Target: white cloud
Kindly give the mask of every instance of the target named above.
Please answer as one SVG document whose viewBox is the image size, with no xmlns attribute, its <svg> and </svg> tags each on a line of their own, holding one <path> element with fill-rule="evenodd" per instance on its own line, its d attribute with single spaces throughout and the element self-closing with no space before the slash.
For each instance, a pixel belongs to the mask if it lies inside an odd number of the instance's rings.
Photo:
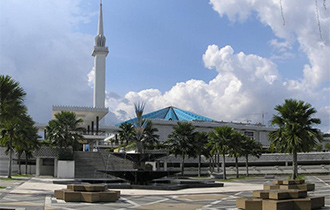
<svg viewBox="0 0 330 210">
<path fill-rule="evenodd" d="M 76 32 L 75 27 L 83 22 L 89 22 L 90 15 L 81 15 L 82 12 L 78 6 L 79 1 L 75 0 L 71 1 L 62 0 L 52 1 L 36 1 L 38 0 L 24 1 L 1 1 L 0 24 L 2 30 L 0 42 L 0 64 L 1 74 L 8 74 L 21 83 L 22 86 L 27 93 L 26 103 L 31 114 L 35 121 L 42 122 L 48 122 L 50 119 L 52 105 L 91 105 L 92 99 L 92 90 L 88 85 L 87 77 L 88 69 L 91 69 L 93 65 L 93 60 L 90 54 L 93 43 L 93 36 Z"/>
<path fill-rule="evenodd" d="M 125 97 L 127 101 L 118 104 L 113 111 L 120 118 L 126 117 L 121 114 L 125 111 L 129 117 L 134 117 L 132 102 L 143 101 L 147 102 L 146 112 L 162 108 L 171 105 L 201 114 L 216 120 L 223 120 L 227 121 L 238 120 L 246 120 L 248 114 L 254 113 L 258 110 L 267 110 L 275 104 L 279 103 L 278 98 L 283 98 L 284 91 L 280 90 L 285 88 L 278 79 L 278 73 L 275 64 L 269 60 L 255 55 L 246 55 L 242 52 L 235 54 L 233 49 L 229 45 L 220 49 L 215 45 L 210 45 L 203 56 L 205 66 L 211 69 L 217 69 L 218 75 L 208 83 L 200 80 L 192 80 L 178 83 L 168 91 L 163 94 L 158 89 L 151 89 L 138 92 L 129 92 Z M 274 91 L 279 89 L 279 92 Z"/>
<path fill-rule="evenodd" d="M 158 89 L 149 89 L 138 92 L 130 92 L 125 95 L 124 99 L 112 99 L 111 103 L 117 104 L 111 109 L 119 120 L 125 120 L 134 117 L 134 112 L 133 103 L 139 101 L 147 101 L 146 113 L 171 105 L 209 117 L 216 120 L 233 121 L 238 121 L 245 122 L 249 120 L 255 123 L 262 122 L 261 113 L 266 113 L 265 118 L 266 123 L 273 116 L 275 105 L 283 103 L 285 98 L 294 98 L 299 100 L 303 100 L 309 103 L 324 104 L 328 97 L 319 98 L 325 94 L 315 94 L 312 90 L 307 91 L 299 88 L 292 88 L 295 84 L 291 81 L 287 82 L 282 81 L 281 77 L 278 72 L 277 67 L 271 60 L 255 55 L 247 55 L 241 52 L 235 54 L 231 46 L 227 46 L 220 48 L 215 45 L 209 45 L 203 56 L 203 60 L 206 67 L 210 69 L 214 69 L 219 73 L 216 77 L 207 83 L 200 80 L 192 80 L 178 83 L 168 91 L 162 94 Z M 328 122 L 324 121 L 322 116 L 323 125 L 322 130 L 327 130 Z M 327 113 L 321 106 L 321 113 Z"/>
<path fill-rule="evenodd" d="M 88 83 L 91 88 L 95 87 L 94 86 L 95 72 L 94 66 L 91 71 L 87 74 L 88 79 Z"/>
<path fill-rule="evenodd" d="M 214 10 L 218 12 L 222 16 L 227 15 L 231 21 L 244 21 L 252 14 L 256 13 L 260 21 L 264 24 L 270 27 L 278 38 L 285 39 L 282 43 L 272 40 L 270 41 L 273 45 L 278 47 L 280 43 L 283 47 L 291 46 L 296 40 L 299 44 L 300 48 L 307 56 L 309 60 L 309 64 L 306 64 L 303 70 L 303 79 L 295 81 L 297 83 L 301 83 L 300 87 L 315 88 L 321 87 L 323 83 L 330 81 L 328 66 L 330 65 L 328 59 L 330 56 L 330 13 L 324 8 L 322 4 L 318 4 L 317 10 L 316 12 L 315 1 L 304 0 L 300 1 L 281 1 L 282 3 L 284 22 L 281 16 L 281 8 L 280 1 L 248 0 L 234 1 L 210 0 L 210 4 L 212 5 Z M 319 17 L 322 39 L 320 36 L 317 15 L 319 13 Z M 329 1 L 325 1 L 326 8 L 329 8 Z"/>
<path fill-rule="evenodd" d="M 273 61 L 294 58 L 295 56 L 287 50 L 292 50 L 292 45 L 297 42 L 301 52 L 305 53 L 309 61 L 301 70 L 302 76 L 293 80 L 288 80 L 284 79 L 283 83 L 285 87 L 282 91 L 286 92 L 289 97 L 300 99 L 310 103 L 316 107 L 321 112 L 325 115 L 320 115 L 324 119 L 321 126 L 323 130 L 328 131 L 330 126 L 328 109 L 330 93 L 326 93 L 319 89 L 324 87 L 329 88 L 330 75 L 329 70 L 330 46 L 330 14 L 328 10 L 330 6 L 329 1 L 324 1 L 325 7 L 319 2 L 316 8 L 315 1 L 304 0 L 300 1 L 278 1 L 250 0 L 232 1 L 210 0 L 210 4 L 212 5 L 214 10 L 218 12 L 220 16 L 226 15 L 232 21 L 238 21 L 243 22 L 255 14 L 262 23 L 270 27 L 278 39 L 270 40 L 270 44 L 277 50 L 278 54 L 271 57 Z M 225 66 L 219 66 L 219 60 L 213 64 L 217 68 L 225 69 L 229 61 L 221 64 Z M 214 56 L 213 60 L 218 57 L 212 52 L 210 56 Z M 210 63 L 206 63 L 206 67 L 209 67 Z M 276 91 L 274 88 L 267 91 Z M 229 67 L 235 69 L 231 64 Z"/>
</svg>

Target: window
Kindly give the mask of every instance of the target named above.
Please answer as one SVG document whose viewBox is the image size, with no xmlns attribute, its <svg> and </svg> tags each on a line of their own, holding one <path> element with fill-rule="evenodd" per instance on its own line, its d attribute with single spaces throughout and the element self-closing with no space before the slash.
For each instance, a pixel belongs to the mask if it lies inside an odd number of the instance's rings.
<svg viewBox="0 0 330 210">
<path fill-rule="evenodd" d="M 251 138 L 254 138 L 254 132 L 250 131 L 244 131 L 244 135 Z"/>
</svg>

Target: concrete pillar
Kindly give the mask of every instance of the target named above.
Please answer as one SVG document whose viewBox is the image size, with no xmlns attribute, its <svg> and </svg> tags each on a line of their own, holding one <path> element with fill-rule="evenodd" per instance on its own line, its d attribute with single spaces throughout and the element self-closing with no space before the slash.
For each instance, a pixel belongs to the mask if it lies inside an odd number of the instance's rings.
<svg viewBox="0 0 330 210">
<path fill-rule="evenodd" d="M 167 163 L 168 165 L 167 160 L 165 160 L 164 163 L 164 170 L 167 171 L 168 170 L 167 165 L 168 167 Z"/>
<path fill-rule="evenodd" d="M 98 135 L 99 129 L 99 118 L 100 117 L 96 116 L 96 135 Z"/>
<path fill-rule="evenodd" d="M 40 172 L 41 162 L 41 157 L 37 157 L 36 162 L 36 175 L 37 177 L 40 176 Z"/>
<path fill-rule="evenodd" d="M 58 166 L 58 159 L 56 158 L 54 158 L 54 175 L 52 176 L 57 177 L 57 176 L 58 172 L 57 174 Z"/>
</svg>

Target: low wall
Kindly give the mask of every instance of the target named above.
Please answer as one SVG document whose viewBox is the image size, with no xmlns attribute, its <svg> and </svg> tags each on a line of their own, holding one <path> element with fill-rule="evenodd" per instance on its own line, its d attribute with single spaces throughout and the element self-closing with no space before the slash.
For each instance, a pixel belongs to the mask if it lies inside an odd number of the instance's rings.
<svg viewBox="0 0 330 210">
<path fill-rule="evenodd" d="M 70 161 L 58 160 L 57 163 L 57 178 L 74 178 L 75 176 L 75 161 Z"/>
</svg>

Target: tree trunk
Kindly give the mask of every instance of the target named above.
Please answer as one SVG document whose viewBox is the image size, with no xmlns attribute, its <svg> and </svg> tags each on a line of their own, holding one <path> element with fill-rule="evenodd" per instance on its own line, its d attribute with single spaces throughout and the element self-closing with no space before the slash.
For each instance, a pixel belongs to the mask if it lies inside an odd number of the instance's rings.
<svg viewBox="0 0 330 210">
<path fill-rule="evenodd" d="M 235 160 L 236 174 L 236 178 L 239 178 L 239 173 L 238 162 L 238 158 L 239 157 L 235 156 Z"/>
<path fill-rule="evenodd" d="M 28 169 L 28 156 L 26 153 L 25 166 L 25 174 L 28 174 L 28 171 L 27 173 Z"/>
<path fill-rule="evenodd" d="M 218 157 L 220 157 L 218 153 L 216 154 L 217 166 L 217 170 L 218 174 L 220 171 L 220 158 Z"/>
<path fill-rule="evenodd" d="M 209 171 L 212 172 L 213 172 L 212 167 L 212 158 L 213 157 L 209 156 Z"/>
<path fill-rule="evenodd" d="M 201 175 L 201 156 L 199 153 L 198 166 L 198 177 L 202 176 Z"/>
<path fill-rule="evenodd" d="M 226 172 L 225 159 L 225 154 L 223 151 L 222 165 L 223 175 L 223 179 L 226 179 Z"/>
<path fill-rule="evenodd" d="M 248 163 L 248 153 L 245 157 L 246 161 L 246 176 L 249 176 Z"/>
<path fill-rule="evenodd" d="M 13 150 L 12 152 L 12 148 L 10 145 L 9 154 L 9 159 L 8 174 L 8 178 L 13 178 L 11 177 L 12 173 L 12 156 Z"/>
<path fill-rule="evenodd" d="M 22 153 L 18 152 L 18 163 L 19 165 L 18 170 L 18 174 L 21 175 L 21 154 Z"/>
<path fill-rule="evenodd" d="M 298 175 L 298 169 L 297 164 L 298 166 L 297 161 L 297 152 L 295 147 L 293 150 L 293 155 L 292 153 L 293 157 L 293 165 L 292 163 L 293 167 L 293 170 L 292 179 L 296 179 Z"/>
<path fill-rule="evenodd" d="M 184 174 L 184 161 L 185 157 L 183 153 L 182 155 L 182 159 L 181 168 L 181 175 L 183 178 Z"/>
</svg>

